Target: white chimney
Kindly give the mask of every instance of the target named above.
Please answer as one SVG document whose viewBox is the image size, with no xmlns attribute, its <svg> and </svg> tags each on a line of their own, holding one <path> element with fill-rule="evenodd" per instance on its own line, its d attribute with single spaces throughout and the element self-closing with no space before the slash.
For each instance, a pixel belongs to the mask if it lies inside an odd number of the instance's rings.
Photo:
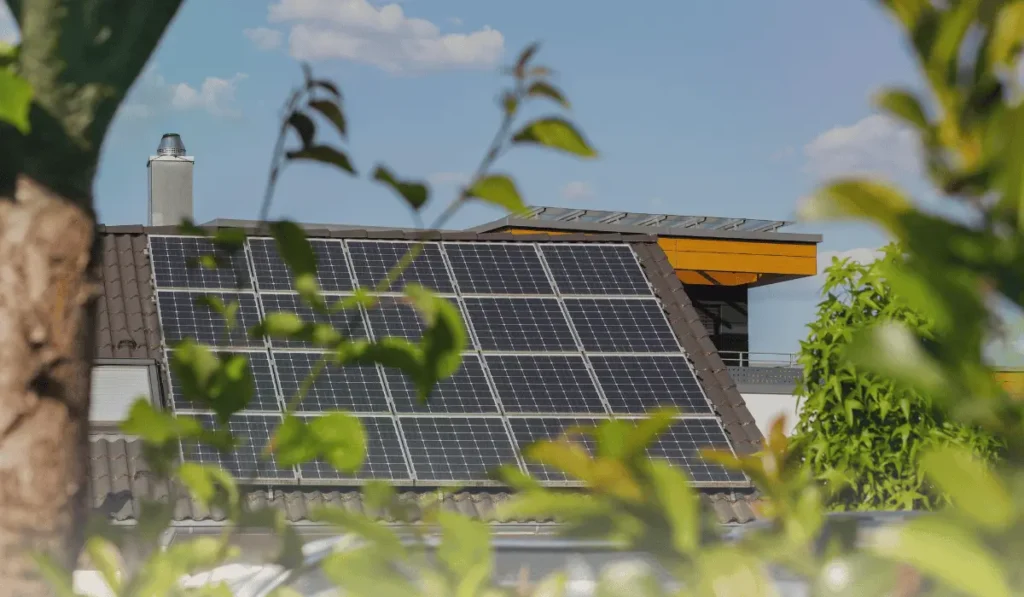
<svg viewBox="0 0 1024 597">
<path fill-rule="evenodd" d="M 149 183 L 148 226 L 177 226 L 187 219 L 191 220 L 193 216 L 193 176 L 194 158 L 186 155 L 184 144 L 177 133 L 164 134 L 159 144 L 156 156 L 151 156 L 147 162 Z"/>
</svg>

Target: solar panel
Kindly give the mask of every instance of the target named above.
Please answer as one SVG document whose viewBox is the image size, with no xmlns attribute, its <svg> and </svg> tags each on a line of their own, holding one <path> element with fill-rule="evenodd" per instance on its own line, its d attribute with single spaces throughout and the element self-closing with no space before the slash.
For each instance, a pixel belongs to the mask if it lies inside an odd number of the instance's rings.
<svg viewBox="0 0 1024 597">
<path fill-rule="evenodd" d="M 234 252 L 229 252 L 216 246 L 210 240 L 200 237 L 182 237 L 150 236 L 151 262 L 157 287 L 165 288 L 222 289 L 252 289 L 244 250 L 240 249 Z M 215 257 L 219 266 L 211 269 L 197 263 L 201 257 Z"/>
<path fill-rule="evenodd" d="M 699 454 L 700 449 L 714 449 L 731 451 L 731 445 L 723 429 L 716 419 L 684 419 L 675 423 L 658 438 L 648 449 L 648 456 L 653 459 L 665 459 L 675 465 L 684 467 L 695 484 L 744 484 L 748 481 L 742 473 L 730 470 L 718 464 L 706 461 Z"/>
<path fill-rule="evenodd" d="M 340 481 L 348 479 L 398 481 L 410 481 L 410 473 L 394 421 L 389 417 L 360 417 L 366 436 L 366 455 L 361 469 L 353 473 L 341 473 L 325 461 L 318 459 L 298 465 L 304 481 Z"/>
<path fill-rule="evenodd" d="M 500 298 L 464 298 L 468 317 L 476 333 L 480 346 L 484 350 L 536 352 L 541 351 L 576 351 L 577 347 L 565 317 L 556 299 L 550 298 Z"/>
<path fill-rule="evenodd" d="M 566 308 L 586 350 L 597 352 L 680 352 L 678 342 L 663 313 L 660 304 L 655 300 L 617 299 L 565 299 Z"/>
<path fill-rule="evenodd" d="M 504 463 L 516 463 L 515 449 L 500 418 L 472 418 L 402 417 L 400 421 L 418 481 L 443 483 L 463 481 L 485 481 L 488 477 L 488 472 Z"/>
<path fill-rule="evenodd" d="M 411 305 L 401 298 L 383 296 L 378 299 L 378 303 L 367 310 L 369 326 L 376 339 L 387 337 L 400 337 L 413 341 L 417 341 L 421 338 L 425 325 L 418 311 Z M 461 311 L 458 304 L 454 299 L 448 299 Z"/>
<path fill-rule="evenodd" d="M 594 426 L 600 423 L 600 419 L 570 417 L 548 418 L 520 418 L 510 417 L 509 420 L 514 438 L 519 449 L 522 453 L 531 443 L 541 440 L 547 440 L 568 439 L 573 442 L 582 445 L 592 457 L 595 451 L 595 442 L 591 436 L 576 433 L 563 437 L 567 430 L 575 426 L 588 427 Z M 532 477 L 540 481 L 555 482 L 578 481 L 555 469 L 532 461 L 524 457 L 527 470 Z"/>
<path fill-rule="evenodd" d="M 166 343 L 171 344 L 187 338 L 193 339 L 200 343 L 221 347 L 261 347 L 265 344 L 262 339 L 249 337 L 247 330 L 259 323 L 260 319 L 254 294 L 247 293 L 171 291 L 161 290 L 158 294 L 158 306 L 161 325 Z M 226 305 L 236 300 L 239 304 L 235 328 L 229 331 L 224 316 L 198 301 L 205 296 L 218 298 Z"/>
<path fill-rule="evenodd" d="M 348 245 L 351 256 L 357 281 L 360 286 L 374 288 L 385 279 L 390 271 L 406 254 L 416 244 L 409 242 L 389 242 L 355 241 L 349 240 Z M 424 243 L 420 254 L 407 266 L 403 272 L 385 291 L 401 292 L 407 283 L 417 283 L 441 294 L 454 294 L 454 285 L 446 267 L 439 245 L 435 243 Z"/>
<path fill-rule="evenodd" d="M 276 389 L 269 359 L 266 352 L 255 352 L 229 353 L 227 354 L 241 354 L 247 357 L 249 369 L 254 383 L 253 393 L 244 411 L 280 412 Z M 205 404 L 188 401 L 181 393 L 181 387 L 178 379 L 172 368 L 168 366 L 170 381 L 169 390 L 172 406 L 175 411 L 200 410 L 211 410 Z M 173 353 L 169 351 L 167 361 L 171 362 Z"/>
<path fill-rule="evenodd" d="M 392 368 L 384 369 L 397 412 L 409 413 L 497 413 L 498 409 L 489 386 L 478 355 L 473 354 L 464 356 L 459 370 L 452 376 L 438 382 L 425 405 L 418 400 L 414 385 L 402 371 Z"/>
<path fill-rule="evenodd" d="M 463 294 L 554 294 L 553 289 L 545 273 L 535 247 L 529 244 L 495 243 L 446 243 L 445 248 L 456 280 Z"/>
<path fill-rule="evenodd" d="M 329 324 L 345 337 L 362 339 L 367 337 L 362 312 L 358 309 L 334 312 L 327 314 L 316 311 L 309 306 L 296 294 L 276 294 L 260 293 L 264 313 L 285 312 L 298 314 L 305 323 Z M 313 343 L 289 338 L 271 338 L 271 344 L 276 348 L 318 348 Z"/>
<path fill-rule="evenodd" d="M 266 481 L 284 481 L 295 482 L 295 471 L 290 467 L 283 468 L 278 466 L 273 456 L 263 457 L 264 450 L 273 434 L 282 421 L 281 415 L 234 415 L 227 426 L 240 442 L 233 452 L 225 454 L 208 445 L 190 443 L 182 446 L 185 460 L 208 464 L 218 465 L 234 475 L 238 479 L 245 482 Z M 214 417 L 209 415 L 200 415 L 195 418 L 206 428 L 213 429 L 215 422 Z"/>
<path fill-rule="evenodd" d="M 622 245 L 562 244 L 541 246 L 541 251 L 548 265 L 560 293 L 564 295 L 649 295 L 651 291 L 646 278 L 630 248 Z"/>
<path fill-rule="evenodd" d="M 276 242 L 273 238 L 249 238 L 249 244 L 258 286 L 261 291 L 285 291 L 293 289 L 292 275 L 277 249 Z M 308 239 L 317 260 L 317 279 L 323 292 L 344 292 L 352 290 L 353 286 L 350 271 L 345 258 L 342 242 L 337 240 Z"/>
<path fill-rule="evenodd" d="M 367 413 L 374 412 L 390 412 L 382 381 L 375 365 L 360 365 L 350 364 L 342 366 L 331 364 L 322 370 L 307 392 L 298 409 L 307 412 L 319 412 L 338 410 Z M 302 385 L 322 357 L 323 353 L 289 352 L 278 351 L 273 354 L 285 401 L 289 403 L 297 396 Z"/>
<path fill-rule="evenodd" d="M 714 413 L 707 400 L 685 357 L 681 355 L 671 356 L 590 356 L 591 363 L 613 412 L 618 413 L 646 413 L 660 406 L 675 406 L 685 415 L 701 415 Z"/>
<path fill-rule="evenodd" d="M 604 413 L 605 409 L 599 397 L 598 392 L 582 358 L 578 356 L 544 355 L 487 355 L 485 359 L 505 412 L 535 413 Z"/>
</svg>

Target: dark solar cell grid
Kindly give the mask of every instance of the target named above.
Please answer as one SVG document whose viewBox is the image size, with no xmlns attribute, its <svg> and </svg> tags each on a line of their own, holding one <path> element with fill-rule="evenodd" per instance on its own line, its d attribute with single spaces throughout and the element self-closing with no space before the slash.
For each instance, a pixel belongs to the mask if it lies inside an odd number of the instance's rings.
<svg viewBox="0 0 1024 597">
<path fill-rule="evenodd" d="M 418 481 L 456 482 L 461 481 L 483 481 L 488 479 L 488 472 L 503 464 L 512 464 L 516 462 L 515 449 L 500 418 L 467 418 L 402 417 L 400 420 Z"/>
<path fill-rule="evenodd" d="M 460 290 L 464 294 L 553 294 L 553 289 L 544 271 L 539 257 L 533 245 L 505 243 L 446 243 L 444 249 L 447 254 Z"/>
<path fill-rule="evenodd" d="M 559 292 L 565 295 L 650 295 L 651 291 L 646 278 L 631 250 L 627 245 L 557 244 L 559 245 L 541 245 L 541 251 L 551 271 Z"/>
<path fill-rule="evenodd" d="M 164 291 L 158 291 L 158 306 L 163 334 L 167 343 L 172 346 L 180 340 L 190 338 L 200 343 L 220 347 L 262 347 L 264 343 L 262 338 L 253 338 L 248 335 L 247 330 L 257 325 L 260 319 L 254 294 L 247 293 Z M 236 300 L 239 304 L 235 327 L 229 330 L 224 316 L 205 304 L 201 304 L 202 297 L 214 297 L 227 306 Z"/>
<path fill-rule="evenodd" d="M 695 484 L 713 484 L 744 483 L 747 479 L 742 473 L 730 470 L 718 464 L 706 461 L 700 454 L 701 449 L 710 449 L 731 451 L 731 445 L 719 421 L 710 419 L 684 419 L 675 423 L 648 448 L 648 456 L 654 459 L 664 459 L 678 466 L 684 467 Z"/>
<path fill-rule="evenodd" d="M 390 271 L 413 247 L 415 243 L 405 242 L 390 242 L 356 241 L 347 241 L 355 270 L 356 278 L 360 286 L 374 288 L 385 279 Z M 439 245 L 435 243 L 424 243 L 420 255 L 415 258 L 395 281 L 382 292 L 401 292 L 408 283 L 417 283 L 437 293 L 444 294 L 454 293 L 454 286 L 445 264 Z"/>
<path fill-rule="evenodd" d="M 419 402 L 413 383 L 402 370 L 390 368 L 385 370 L 390 390 L 398 412 L 407 413 L 432 413 L 436 414 L 453 413 L 498 413 L 498 408 L 492 394 L 478 356 L 474 354 L 464 356 L 459 370 L 451 377 L 442 380 L 437 383 L 426 404 Z"/>
<path fill-rule="evenodd" d="M 151 261 L 157 287 L 162 288 L 218 289 L 227 290 L 239 289 L 252 290 L 248 266 L 244 249 L 240 248 L 233 252 L 216 246 L 212 241 L 201 237 L 176 237 L 150 236 Z M 217 268 L 207 268 L 199 263 L 200 257 L 216 257 Z"/>
<path fill-rule="evenodd" d="M 643 414 L 662 406 L 678 408 L 682 415 L 705 415 L 713 412 L 684 356 L 601 356 L 591 355 L 590 359 L 603 390 L 613 412 L 625 414 Z"/>
<path fill-rule="evenodd" d="M 565 305 L 585 349 L 592 352 L 679 352 L 680 348 L 675 336 L 664 316 L 661 306 L 656 300 L 632 299 L 565 299 Z"/>
<path fill-rule="evenodd" d="M 343 336 L 348 338 L 363 339 L 367 337 L 363 315 L 359 309 L 339 311 L 326 314 L 316 311 L 309 306 L 296 294 L 276 294 L 260 293 L 264 311 L 267 315 L 277 312 L 297 313 L 304 322 L 309 323 L 330 325 Z M 312 349 L 319 348 L 314 343 L 290 338 L 271 338 L 271 345 L 276 348 L 299 348 Z"/>
<path fill-rule="evenodd" d="M 557 352 L 578 350 L 564 314 L 555 298 L 464 298 L 468 317 L 475 331 L 482 350 L 528 352 Z"/>
<path fill-rule="evenodd" d="M 546 355 L 486 355 L 486 361 L 500 399 L 506 413 L 604 413 L 605 411 L 597 390 L 582 358 L 578 356 Z"/>
<path fill-rule="evenodd" d="M 249 238 L 249 244 L 258 286 L 261 291 L 287 291 L 293 289 L 292 275 L 277 249 L 276 241 L 272 238 Z M 345 259 L 342 241 L 321 239 L 308 239 L 317 260 L 317 279 L 322 291 L 329 292 L 342 292 L 351 291 L 353 287 L 349 267 Z"/>
<path fill-rule="evenodd" d="M 186 460 L 207 464 L 218 465 L 242 481 L 253 481 L 262 480 L 295 482 L 295 471 L 290 467 L 279 467 L 272 455 L 264 457 L 264 450 L 282 420 L 281 415 L 236 415 L 228 422 L 228 427 L 238 440 L 239 444 L 234 451 L 226 454 L 222 453 L 212 446 L 189 442 L 182 446 Z M 215 420 L 213 416 L 203 415 L 195 417 L 204 427 L 214 429 Z"/>
<path fill-rule="evenodd" d="M 316 413 L 337 410 L 365 413 L 378 412 L 389 412 L 385 391 L 376 366 L 371 364 L 347 364 L 343 366 L 329 364 L 319 373 L 300 404 L 299 411 Z M 290 352 L 279 351 L 273 354 L 286 403 L 290 403 L 299 392 L 302 385 L 324 354 L 320 353 Z"/>
<path fill-rule="evenodd" d="M 232 354 L 240 354 L 246 357 L 248 361 L 248 367 L 253 380 L 253 392 L 245 411 L 271 412 L 280 412 L 280 406 L 277 399 L 277 393 L 268 355 L 264 352 L 242 352 L 238 353 L 220 352 L 222 358 Z M 188 401 L 182 393 L 181 385 L 176 374 L 170 364 L 173 360 L 173 351 L 168 351 L 167 369 L 170 373 L 170 381 L 169 392 L 173 408 L 177 411 L 188 410 L 196 411 L 201 410 L 208 411 L 213 409 L 206 404 Z"/>
<path fill-rule="evenodd" d="M 551 440 L 566 439 L 584 447 L 592 458 L 597 448 L 592 436 L 578 433 L 567 433 L 574 427 L 590 427 L 598 425 L 602 419 L 579 418 L 575 417 L 541 418 L 520 418 L 510 417 L 509 420 L 514 438 L 520 451 L 525 451 L 531 443 L 541 440 Z M 550 482 L 579 481 L 556 469 L 532 461 L 524 456 L 528 472 L 537 480 Z"/>
<path fill-rule="evenodd" d="M 415 342 L 420 340 L 425 327 L 425 323 L 416 309 L 403 298 L 383 296 L 379 298 L 377 304 L 367 309 L 370 328 L 377 340 L 387 337 L 400 337 Z M 447 299 L 462 313 L 457 300 Z"/>
</svg>

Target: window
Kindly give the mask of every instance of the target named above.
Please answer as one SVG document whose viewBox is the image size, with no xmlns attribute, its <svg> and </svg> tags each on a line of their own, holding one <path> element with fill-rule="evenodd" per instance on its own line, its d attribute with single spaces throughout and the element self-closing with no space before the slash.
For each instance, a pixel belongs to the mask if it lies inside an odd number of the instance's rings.
<svg viewBox="0 0 1024 597">
<path fill-rule="evenodd" d="M 133 403 L 139 398 L 152 399 L 151 373 L 153 369 L 149 364 L 143 365 L 95 365 L 92 370 L 91 401 L 90 421 L 94 423 L 107 424 L 116 424 L 126 419 Z"/>
</svg>

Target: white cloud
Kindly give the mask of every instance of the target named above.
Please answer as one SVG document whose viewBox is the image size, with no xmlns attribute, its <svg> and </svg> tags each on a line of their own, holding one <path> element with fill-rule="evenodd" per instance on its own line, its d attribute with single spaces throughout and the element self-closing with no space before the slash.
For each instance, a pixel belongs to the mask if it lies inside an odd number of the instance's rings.
<svg viewBox="0 0 1024 597">
<path fill-rule="evenodd" d="M 242 32 L 250 41 L 260 49 L 265 50 L 270 50 L 275 49 L 281 45 L 283 38 L 283 34 L 279 31 L 263 27 L 246 29 Z"/>
<path fill-rule="evenodd" d="M 18 27 L 13 16 L 10 12 L 6 2 L 0 2 L 0 43 L 12 44 L 16 44 L 20 38 Z"/>
<path fill-rule="evenodd" d="M 269 8 L 269 20 L 273 23 L 290 23 L 289 46 L 293 57 L 304 60 L 340 59 L 372 65 L 393 73 L 458 68 L 489 68 L 497 64 L 504 52 L 504 36 L 498 31 L 487 27 L 468 33 L 442 33 L 437 25 L 424 19 L 408 17 L 397 3 L 375 6 L 366 0 L 279 0 Z"/>
<path fill-rule="evenodd" d="M 236 117 L 241 115 L 234 102 L 238 83 L 248 77 L 245 73 L 239 73 L 230 78 L 206 77 L 197 89 L 185 82 L 177 83 L 168 82 L 163 75 L 157 72 L 154 66 L 144 72 L 135 85 L 122 109 L 123 114 L 133 118 L 144 118 L 165 110 L 189 111 L 200 110 L 218 117 Z"/>
<path fill-rule="evenodd" d="M 916 135 L 913 131 L 890 118 L 882 115 L 871 115 L 852 125 L 835 127 L 821 134 L 804 147 L 808 168 L 812 174 L 823 177 L 859 174 L 883 175 L 896 178 L 920 173 L 920 146 Z"/>
<path fill-rule="evenodd" d="M 427 182 L 433 186 L 454 186 L 466 184 L 469 180 L 470 176 L 467 174 L 459 172 L 437 172 L 427 176 Z"/>
<path fill-rule="evenodd" d="M 561 190 L 561 194 L 564 199 L 571 201 L 579 201 L 589 199 L 593 197 L 594 191 L 591 185 L 583 181 L 573 181 L 566 184 Z"/>
</svg>

